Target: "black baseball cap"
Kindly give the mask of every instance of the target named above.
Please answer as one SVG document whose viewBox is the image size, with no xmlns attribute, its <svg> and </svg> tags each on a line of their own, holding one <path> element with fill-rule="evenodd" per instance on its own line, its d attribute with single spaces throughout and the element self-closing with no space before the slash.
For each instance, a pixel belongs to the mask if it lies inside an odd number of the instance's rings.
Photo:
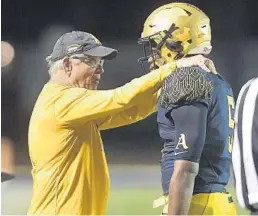
<svg viewBox="0 0 258 216">
<path fill-rule="evenodd" d="M 51 54 L 51 61 L 55 61 L 63 58 L 63 57 L 79 53 L 82 53 L 91 56 L 101 57 L 104 59 L 110 60 L 116 57 L 118 53 L 118 51 L 114 49 L 108 47 L 102 46 L 101 42 L 94 36 L 91 34 L 86 32 L 78 31 L 71 31 L 73 32 L 66 33 L 59 38 L 55 44 L 55 45 Z"/>
</svg>

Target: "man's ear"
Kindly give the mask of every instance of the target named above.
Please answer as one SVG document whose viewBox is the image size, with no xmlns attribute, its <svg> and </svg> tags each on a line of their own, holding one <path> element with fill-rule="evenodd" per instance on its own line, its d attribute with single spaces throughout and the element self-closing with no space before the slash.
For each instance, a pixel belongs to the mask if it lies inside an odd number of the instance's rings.
<svg viewBox="0 0 258 216">
<path fill-rule="evenodd" d="M 72 63 L 70 58 L 66 57 L 63 59 L 63 67 L 65 72 L 69 77 L 71 75 L 72 67 Z"/>
</svg>

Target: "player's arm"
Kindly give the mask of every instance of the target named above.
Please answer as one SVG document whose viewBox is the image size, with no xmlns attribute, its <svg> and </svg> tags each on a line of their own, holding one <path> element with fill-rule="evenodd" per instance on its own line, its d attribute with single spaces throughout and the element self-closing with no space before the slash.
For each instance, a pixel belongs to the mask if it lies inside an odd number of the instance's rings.
<svg viewBox="0 0 258 216">
<path fill-rule="evenodd" d="M 152 100 L 152 101 L 147 109 L 142 108 L 140 114 L 144 116 L 148 115 L 153 110 L 153 96 L 160 88 L 164 80 L 170 73 L 174 71 L 176 67 L 175 63 L 170 63 L 165 66 L 151 72 L 139 78 L 135 79 L 121 87 L 111 90 L 89 90 L 81 88 L 68 88 L 63 91 L 59 98 L 55 103 L 55 114 L 59 122 L 66 125 L 82 123 L 92 120 L 100 119 L 104 119 L 122 112 L 140 104 L 147 100 Z M 124 115 L 124 117 L 126 116 L 120 124 L 125 124 L 130 122 L 131 115 Z M 129 114 L 131 114 L 136 111 L 131 109 Z M 156 99 L 155 95 L 154 99 Z"/>
<path fill-rule="evenodd" d="M 160 98 L 160 105 L 167 110 L 166 117 L 174 122 L 176 131 L 176 145 L 173 159 L 175 160 L 174 169 L 170 183 L 169 194 L 168 215 L 188 214 L 194 186 L 195 178 L 198 173 L 199 165 L 199 160 L 202 152 L 206 134 L 207 116 L 210 98 L 213 88 L 213 84 L 199 68 L 183 68 L 170 75 L 163 85 Z"/>
<path fill-rule="evenodd" d="M 199 169 L 199 161 L 203 148 L 205 140 L 206 134 L 207 117 L 208 109 L 205 104 L 196 102 L 196 103 L 183 106 L 179 107 L 175 109 L 171 112 L 171 116 L 175 124 L 176 128 L 176 133 L 177 147 L 176 145 L 174 160 L 175 158 L 174 171 L 170 182 L 169 191 L 169 196 L 168 215 L 187 215 L 188 213 L 192 197 L 196 174 L 197 176 Z"/>
</svg>

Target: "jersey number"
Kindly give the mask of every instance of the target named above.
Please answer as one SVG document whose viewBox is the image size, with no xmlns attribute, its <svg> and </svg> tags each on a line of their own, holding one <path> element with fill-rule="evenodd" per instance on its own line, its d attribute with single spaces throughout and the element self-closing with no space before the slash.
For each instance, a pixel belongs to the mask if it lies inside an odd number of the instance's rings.
<svg viewBox="0 0 258 216">
<path fill-rule="evenodd" d="M 234 100 L 233 97 L 228 95 L 227 97 L 228 107 L 228 115 L 229 128 L 233 129 L 234 127 L 234 120 L 232 112 L 234 110 L 235 106 Z M 233 136 L 234 135 L 228 137 L 228 149 L 230 153 L 232 153 L 233 143 Z"/>
</svg>

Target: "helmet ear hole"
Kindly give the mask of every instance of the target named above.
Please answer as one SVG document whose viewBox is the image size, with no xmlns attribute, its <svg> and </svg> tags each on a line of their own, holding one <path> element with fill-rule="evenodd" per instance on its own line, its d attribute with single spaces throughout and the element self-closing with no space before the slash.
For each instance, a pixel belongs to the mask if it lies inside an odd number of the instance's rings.
<svg viewBox="0 0 258 216">
<path fill-rule="evenodd" d="M 167 40 L 165 44 L 168 49 L 172 51 L 181 52 L 183 51 L 183 47 L 181 43 L 183 42 L 179 41 L 175 42 L 171 40 Z"/>
</svg>

